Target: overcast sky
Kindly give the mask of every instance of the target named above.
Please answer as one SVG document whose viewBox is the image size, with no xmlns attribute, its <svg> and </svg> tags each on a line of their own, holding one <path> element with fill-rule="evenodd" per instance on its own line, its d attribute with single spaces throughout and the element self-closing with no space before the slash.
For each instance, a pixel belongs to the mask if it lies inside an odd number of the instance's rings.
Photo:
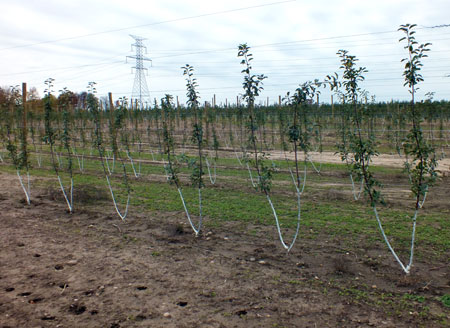
<svg viewBox="0 0 450 328">
<path fill-rule="evenodd" d="M 64 87 L 77 92 L 85 91 L 88 82 L 95 80 L 100 97 L 112 91 L 114 98 L 125 96 L 130 99 L 134 80 L 133 61 L 126 62 L 126 56 L 135 55 L 130 46 L 134 41 L 129 34 L 144 37 L 151 63 L 147 61 L 148 72 L 147 81 L 151 98 L 159 99 L 167 93 L 180 97 L 180 101 L 185 101 L 185 83 L 180 67 L 189 64 L 194 66 L 202 100 L 207 101 L 216 93 L 217 103 L 235 102 L 242 89 L 242 76 L 236 47 L 242 43 L 249 43 L 254 57 L 254 73 L 268 75 L 260 101 L 274 101 L 307 80 L 320 79 L 338 70 L 339 62 L 336 52 L 343 48 L 360 59 L 360 64 L 369 70 L 363 87 L 379 101 L 408 99 L 408 92 L 403 86 L 401 59 L 407 55 L 398 39 L 403 35 L 397 31 L 400 24 L 411 23 L 418 24 L 416 39 L 421 43 L 432 42 L 431 51 L 423 62 L 425 82 L 420 86 L 419 99 L 427 92 L 435 92 L 435 99 L 450 99 L 450 27 L 431 27 L 449 24 L 450 0 L 392 0 L 362 1 L 353 0 L 277 1 L 197 1 L 79 0 L 75 1 L 47 0 L 0 0 L 0 86 L 20 85 L 22 81 L 38 88 L 41 96 L 45 87 L 44 81 L 50 77 L 55 79 L 55 93 Z M 321 100 L 329 102 L 330 92 L 323 91 Z"/>
</svg>

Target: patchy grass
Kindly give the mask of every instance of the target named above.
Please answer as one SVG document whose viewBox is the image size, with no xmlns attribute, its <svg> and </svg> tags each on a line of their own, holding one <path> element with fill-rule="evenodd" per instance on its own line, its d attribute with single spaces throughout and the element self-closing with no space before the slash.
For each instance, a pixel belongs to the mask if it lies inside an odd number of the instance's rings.
<svg viewBox="0 0 450 328">
<path fill-rule="evenodd" d="M 331 197 L 336 187 L 319 187 L 330 182 L 339 184 L 348 183 L 345 164 L 322 164 L 323 175 L 309 174 L 307 181 L 307 187 L 302 199 L 301 226 L 300 238 L 327 238 L 349 249 L 360 246 L 371 247 L 383 242 L 371 209 L 362 201 L 354 201 L 350 195 L 340 194 L 335 197 Z M 203 191 L 203 208 L 206 226 L 216 226 L 225 221 L 235 221 L 243 223 L 242 230 L 247 224 L 274 225 L 273 215 L 264 195 L 252 189 L 247 181 L 248 172 L 237 165 L 237 160 L 232 158 L 220 158 L 217 164 L 223 166 L 217 169 L 218 181 L 215 186 L 211 186 L 206 175 L 207 186 Z M 144 164 L 142 168 L 142 178 L 136 179 L 130 175 L 132 186 L 131 211 L 146 211 L 183 212 L 183 207 L 176 188 L 165 182 L 164 171 L 160 164 Z M 418 258 L 422 253 L 437 259 L 443 259 L 450 250 L 450 222 L 442 212 L 422 211 L 419 216 L 417 235 Z M 99 205 L 95 202 L 109 203 L 109 194 L 100 161 L 86 158 L 84 174 L 77 172 L 77 162 L 74 158 L 75 174 L 74 178 L 75 190 L 80 196 L 75 198 L 75 211 L 78 205 Z M 390 208 L 378 208 L 386 233 L 400 252 L 408 252 L 412 225 L 410 220 L 412 213 Z M 292 186 L 278 183 L 291 179 L 287 172 L 276 173 L 272 199 L 280 217 L 282 229 L 295 229 L 297 215 L 297 206 Z M 37 178 L 33 187 L 59 189 L 49 162 L 48 156 L 43 156 L 43 168 L 33 167 L 29 174 Z M 198 212 L 198 191 L 189 186 L 185 176 L 189 173 L 188 168 L 181 168 L 184 182 L 183 193 L 189 209 L 194 217 Z M 119 205 L 126 203 L 126 194 L 122 184 L 120 163 L 116 161 L 116 170 L 111 179 Z M 399 175 L 400 169 L 374 167 L 375 171 L 387 178 Z M 14 174 L 12 166 L 2 164 L 0 170 Z M 286 161 L 275 161 L 276 165 L 285 169 L 288 165 Z M 151 154 L 143 154 L 141 158 L 149 158 Z M 128 162 L 127 169 L 131 174 L 131 167 Z M 89 196 L 81 197 L 84 192 Z M 335 172 L 342 172 L 341 176 Z"/>
</svg>

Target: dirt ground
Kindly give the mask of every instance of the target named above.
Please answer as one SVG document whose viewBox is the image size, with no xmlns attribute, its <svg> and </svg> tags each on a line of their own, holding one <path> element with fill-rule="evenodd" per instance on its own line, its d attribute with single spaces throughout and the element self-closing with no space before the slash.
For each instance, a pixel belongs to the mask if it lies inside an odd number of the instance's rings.
<svg viewBox="0 0 450 328">
<path fill-rule="evenodd" d="M 372 158 L 372 165 L 380 165 L 389 167 L 404 168 L 405 158 L 397 155 L 384 154 L 380 154 Z M 310 159 L 315 162 L 322 162 L 327 163 L 342 164 L 342 159 L 341 161 L 340 155 L 332 152 L 310 152 Z M 446 176 L 450 175 L 450 158 L 446 158 L 442 159 L 439 159 L 438 164 L 437 170 L 442 174 Z M 294 154 L 287 152 L 275 151 L 271 151 L 269 156 L 273 159 L 284 159 L 285 157 L 291 160 L 295 159 L 294 158 Z M 305 159 L 303 153 L 299 152 L 299 159 L 301 160 Z"/>
<path fill-rule="evenodd" d="M 108 198 L 93 194 L 83 196 L 99 199 L 96 205 L 80 207 L 75 214 L 67 213 L 63 202 L 53 202 L 48 190 L 33 190 L 32 206 L 26 206 L 15 176 L 0 172 L 0 327 L 289 327 L 442 327 L 449 318 L 449 311 L 437 299 L 449 291 L 450 271 L 447 266 L 429 259 L 417 260 L 412 276 L 404 277 L 382 243 L 373 248 L 357 246 L 346 250 L 332 237 L 324 235 L 299 241 L 289 255 L 280 247 L 274 226 L 243 226 L 238 223 L 225 223 L 215 228 L 207 228 L 201 237 L 193 237 L 183 212 L 167 213 L 133 211 L 125 223 L 115 216 Z M 418 294 L 429 300 L 427 313 L 422 315 L 420 302 L 409 300 L 403 305 L 399 303 L 398 293 Z"/>
<path fill-rule="evenodd" d="M 384 154 L 384 153 L 372 157 L 371 165 L 391 167 L 400 168 L 404 168 L 405 161 L 405 157 L 401 157 L 396 154 Z M 320 152 L 310 151 L 309 154 L 309 159 L 314 162 L 319 163 L 324 163 L 343 164 L 342 159 L 338 153 L 327 151 Z M 282 160 L 286 159 L 290 160 L 294 160 L 295 156 L 293 152 L 276 150 L 267 151 L 268 158 L 275 160 Z M 437 169 L 439 174 L 445 176 L 450 176 L 450 157 L 448 153 L 446 158 L 439 159 Z M 235 158 L 236 154 L 232 148 L 222 148 L 222 151 L 219 151 L 221 157 Z M 304 161 L 304 153 L 300 151 L 298 153 L 298 161 Z M 185 148 L 183 152 L 189 154 L 194 154 L 191 148 Z M 242 152 L 237 150 L 237 155 L 242 157 Z"/>
</svg>

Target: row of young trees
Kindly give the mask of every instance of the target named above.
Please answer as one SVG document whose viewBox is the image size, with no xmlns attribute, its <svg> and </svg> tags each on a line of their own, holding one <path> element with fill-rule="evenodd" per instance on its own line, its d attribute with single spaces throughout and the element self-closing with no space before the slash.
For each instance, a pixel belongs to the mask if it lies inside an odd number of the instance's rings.
<svg viewBox="0 0 450 328">
<path fill-rule="evenodd" d="M 435 145 L 445 145 L 446 127 L 450 112 L 447 106 L 429 101 L 416 102 L 417 85 L 424 79 L 420 73 L 423 58 L 427 56 L 430 44 L 419 44 L 415 39 L 414 25 L 406 24 L 398 29 L 405 35 L 399 40 L 405 43 L 407 57 L 403 60 L 405 84 L 412 96 L 408 104 L 376 104 L 367 102 L 367 92 L 360 87 L 367 69 L 358 65 L 358 59 L 343 49 L 337 52 L 341 62 L 340 72 L 332 74 L 321 80 L 307 81 L 285 96 L 283 106 L 278 108 L 262 108 L 255 105 L 255 100 L 263 91 L 264 74 L 253 74 L 253 56 L 248 45 L 240 44 L 237 52 L 242 64 L 243 83 L 242 106 L 231 108 L 202 108 L 193 66 L 188 65 L 181 67 L 187 83 L 187 108 L 175 106 L 172 95 L 167 95 L 149 111 L 132 110 L 124 97 L 114 103 L 111 93 L 102 111 L 94 83 L 89 83 L 87 93 L 81 98 L 67 89 L 60 90 L 58 98 L 54 96 L 53 79 L 46 80 L 47 87 L 43 101 L 43 114 L 25 111 L 26 93 L 13 88 L 2 104 L 2 116 L 1 135 L 29 204 L 30 201 L 29 173 L 31 148 L 40 167 L 42 154 L 48 151 L 52 166 L 70 213 L 74 211 L 73 196 L 75 158 L 81 174 L 84 168 L 85 149 L 90 149 L 90 157 L 94 148 L 108 186 L 114 207 L 122 221 L 127 217 L 131 194 L 130 179 L 126 164 L 130 162 L 135 179 L 141 176 L 141 160 L 134 157 L 143 153 L 145 145 L 155 147 L 150 156 L 155 160 L 155 153 L 159 153 L 168 182 L 176 187 L 188 220 L 196 236 L 202 232 L 202 190 L 205 186 L 206 171 L 212 184 L 216 182 L 216 163 L 220 150 L 232 151 L 240 165 L 247 170 L 253 187 L 264 194 L 272 210 L 281 244 L 289 252 L 296 242 L 301 226 L 301 196 L 305 188 L 308 162 L 319 174 L 321 168 L 311 160 L 311 151 L 323 152 L 324 129 L 331 126 L 336 132 L 337 150 L 348 169 L 355 200 L 365 193 L 386 244 L 403 271 L 409 274 L 413 261 L 416 225 L 418 214 L 430 188 L 437 178 L 437 158 Z M 410 256 L 407 263 L 401 260 L 387 238 L 376 207 L 383 202 L 380 183 L 371 171 L 372 158 L 379 154 L 379 136 L 385 134 L 398 155 L 405 157 L 405 165 L 415 202 L 412 224 Z M 283 237 L 279 218 L 271 197 L 272 183 L 276 167 L 267 152 L 276 148 L 285 154 L 296 196 L 297 210 L 296 231 L 288 244 Z M 198 223 L 194 223 L 194 217 L 185 200 L 179 175 L 181 165 L 191 168 L 190 182 L 198 191 Z M 115 168 L 116 162 L 120 163 L 123 188 L 126 195 L 126 204 L 121 211 L 110 177 Z M 318 106 L 316 100 L 322 88 L 330 88 L 342 102 L 333 106 Z M 429 124 L 429 132 L 425 133 L 423 127 L 424 118 Z M 28 183 L 22 182 L 23 171 L 28 178 Z M 292 154 L 293 160 L 287 160 L 288 151 Z M 299 169 L 303 160 L 303 172 Z"/>
</svg>

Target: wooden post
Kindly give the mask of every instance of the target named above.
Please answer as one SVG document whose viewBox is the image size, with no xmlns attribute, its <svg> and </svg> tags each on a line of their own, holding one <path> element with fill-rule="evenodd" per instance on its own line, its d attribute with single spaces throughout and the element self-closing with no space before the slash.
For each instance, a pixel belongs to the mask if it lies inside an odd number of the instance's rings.
<svg viewBox="0 0 450 328">
<path fill-rule="evenodd" d="M 332 114 L 332 118 L 334 118 L 334 108 L 333 95 L 331 95 L 331 104 Z"/>
<path fill-rule="evenodd" d="M 236 104 L 238 108 L 239 106 L 239 96 L 236 96 Z"/>
<path fill-rule="evenodd" d="M 281 107 L 281 95 L 279 95 L 279 107 Z"/>
<path fill-rule="evenodd" d="M 113 104 L 112 93 L 110 92 L 109 91 L 108 96 L 110 107 L 111 111 L 114 107 L 114 102 Z"/>
<path fill-rule="evenodd" d="M 113 115 L 112 114 L 114 110 L 114 105 L 113 101 L 112 94 L 110 91 L 108 94 L 109 101 L 110 111 L 110 115 L 112 119 L 113 117 Z"/>
<path fill-rule="evenodd" d="M 213 100 L 213 106 L 215 109 L 216 105 L 216 96 L 214 93 Z"/>
<path fill-rule="evenodd" d="M 269 105 L 269 97 L 267 97 L 266 107 L 270 106 Z"/>
<path fill-rule="evenodd" d="M 228 107 L 227 97 L 225 100 L 225 108 L 229 108 Z"/>
</svg>

